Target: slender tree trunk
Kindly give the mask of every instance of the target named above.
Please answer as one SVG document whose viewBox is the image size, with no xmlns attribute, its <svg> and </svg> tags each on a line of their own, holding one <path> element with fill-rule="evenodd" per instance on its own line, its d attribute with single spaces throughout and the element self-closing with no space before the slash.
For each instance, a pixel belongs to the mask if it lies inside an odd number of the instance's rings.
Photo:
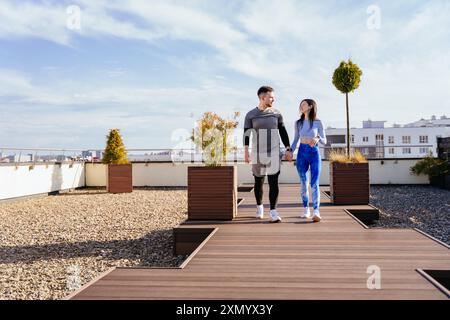
<svg viewBox="0 0 450 320">
<path fill-rule="evenodd" d="M 348 97 L 348 93 L 346 93 L 346 106 L 347 124 L 347 156 L 349 159 L 350 155 L 350 132 L 349 115 L 349 110 Z"/>
<path fill-rule="evenodd" d="M 222 143 L 222 161 L 225 165 L 226 162 L 227 146 L 227 135 L 226 128 L 223 132 Z"/>
</svg>

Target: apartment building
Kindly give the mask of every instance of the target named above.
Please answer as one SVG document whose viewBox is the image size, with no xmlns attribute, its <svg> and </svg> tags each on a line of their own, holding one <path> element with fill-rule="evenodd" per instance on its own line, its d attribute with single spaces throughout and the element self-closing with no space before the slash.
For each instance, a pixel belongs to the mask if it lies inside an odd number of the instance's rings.
<svg viewBox="0 0 450 320">
<path fill-rule="evenodd" d="M 435 115 L 428 119 L 421 119 L 415 122 L 404 125 L 395 124 L 391 127 L 385 127 L 385 121 L 373 121 L 371 120 L 363 121 L 363 128 L 351 128 L 350 144 L 353 150 L 360 150 L 367 158 L 421 158 L 431 153 L 433 156 L 437 156 L 437 138 L 450 137 L 450 117 L 442 116 L 438 119 Z M 326 129 L 327 139 L 327 145 L 322 154 L 325 158 L 332 149 L 346 148 L 346 128 L 329 128 Z"/>
</svg>

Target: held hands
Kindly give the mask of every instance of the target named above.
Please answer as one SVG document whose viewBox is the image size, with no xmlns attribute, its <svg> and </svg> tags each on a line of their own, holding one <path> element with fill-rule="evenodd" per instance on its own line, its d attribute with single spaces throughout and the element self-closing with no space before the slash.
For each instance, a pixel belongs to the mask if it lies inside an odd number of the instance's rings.
<svg viewBox="0 0 450 320">
<path fill-rule="evenodd" d="M 289 150 L 288 149 L 285 153 L 285 160 L 286 160 L 290 162 L 291 162 L 293 158 L 293 152 Z"/>
</svg>

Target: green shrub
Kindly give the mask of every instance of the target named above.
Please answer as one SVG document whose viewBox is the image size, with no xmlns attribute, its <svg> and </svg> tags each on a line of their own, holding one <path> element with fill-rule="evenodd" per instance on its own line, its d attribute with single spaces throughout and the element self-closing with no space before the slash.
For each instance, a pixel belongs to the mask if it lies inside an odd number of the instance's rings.
<svg viewBox="0 0 450 320">
<path fill-rule="evenodd" d="M 438 158 L 434 158 L 431 153 L 427 157 L 423 158 L 410 168 L 410 172 L 415 175 L 419 175 L 424 174 L 430 177 L 434 177 L 449 173 L 450 167 L 446 160 L 442 160 Z"/>
</svg>

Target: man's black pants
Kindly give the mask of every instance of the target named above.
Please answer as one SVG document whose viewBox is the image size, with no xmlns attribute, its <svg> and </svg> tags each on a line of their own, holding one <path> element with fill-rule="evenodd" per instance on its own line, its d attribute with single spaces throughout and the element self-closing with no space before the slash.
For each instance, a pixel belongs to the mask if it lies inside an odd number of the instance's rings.
<svg viewBox="0 0 450 320">
<path fill-rule="evenodd" d="M 276 206 L 278 201 L 279 189 L 278 182 L 278 178 L 280 174 L 280 170 L 275 174 L 271 175 L 267 175 L 269 184 L 269 194 L 270 206 L 270 210 L 276 209 Z M 263 197 L 263 185 L 265 180 L 265 176 L 259 177 L 254 175 L 255 182 L 254 185 L 254 191 L 257 204 L 261 206 Z"/>
</svg>

